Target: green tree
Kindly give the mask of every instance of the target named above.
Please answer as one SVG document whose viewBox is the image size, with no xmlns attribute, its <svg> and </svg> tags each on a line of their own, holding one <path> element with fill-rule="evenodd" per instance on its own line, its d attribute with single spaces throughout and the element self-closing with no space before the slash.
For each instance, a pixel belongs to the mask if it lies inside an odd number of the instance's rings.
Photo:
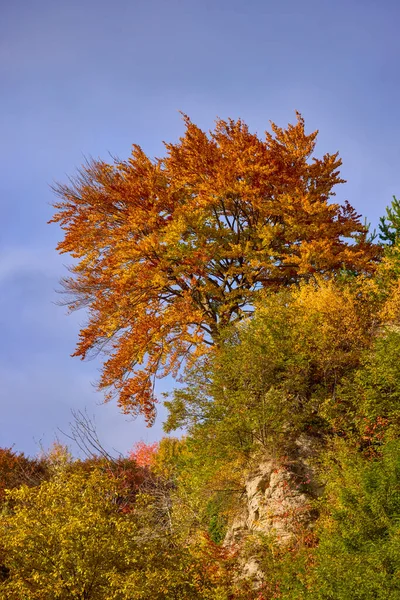
<svg viewBox="0 0 400 600">
<path fill-rule="evenodd" d="M 400 596 L 400 443 L 397 441 L 387 444 L 383 450 L 382 459 L 367 461 L 343 443 L 336 446 L 334 461 L 329 467 L 328 482 L 326 494 L 328 501 L 319 525 L 319 544 L 315 557 L 315 568 L 308 582 L 310 593 L 305 598 L 321 600 L 397 600 Z"/>
<path fill-rule="evenodd" d="M 169 414 L 165 426 L 166 430 L 186 426 L 192 436 L 199 438 L 199 447 L 207 447 L 208 439 L 212 456 L 225 448 L 227 457 L 234 450 L 249 455 L 255 446 L 267 448 L 283 448 L 293 442 L 301 432 L 312 431 L 318 434 L 324 423 L 327 406 L 337 403 L 338 384 L 343 377 L 359 367 L 364 350 L 371 344 L 374 331 L 373 320 L 368 307 L 368 300 L 359 292 L 359 288 L 318 279 L 298 287 L 268 295 L 258 304 L 255 316 L 231 330 L 220 350 L 212 360 L 206 359 L 189 372 L 186 387 L 176 390 L 171 400 L 165 401 Z"/>
<path fill-rule="evenodd" d="M 390 246 L 394 246 L 400 237 L 400 202 L 394 195 L 391 205 L 386 208 L 386 215 L 381 217 L 379 227 L 380 232 L 379 237 L 382 242 Z"/>
</svg>

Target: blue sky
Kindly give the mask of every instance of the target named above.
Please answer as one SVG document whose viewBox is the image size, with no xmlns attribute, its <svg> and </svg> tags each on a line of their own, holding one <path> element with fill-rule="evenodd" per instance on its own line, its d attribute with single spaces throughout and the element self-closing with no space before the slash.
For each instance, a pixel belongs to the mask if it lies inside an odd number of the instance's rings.
<svg viewBox="0 0 400 600">
<path fill-rule="evenodd" d="M 160 156 L 163 152 L 162 140 L 175 141 L 183 131 L 180 109 L 206 130 L 212 128 L 215 117 L 241 117 L 261 136 L 272 120 L 283 126 L 293 120 L 296 108 L 304 115 L 308 130 L 320 129 L 317 154 L 339 151 L 343 160 L 342 174 L 349 182 L 338 191 L 338 200 L 348 200 L 375 224 L 394 194 L 400 194 L 399 158 L 400 122 L 400 37 L 398 33 L 400 6 L 397 0 L 201 0 L 14 0 L 0 0 L 0 194 L 2 221 L 0 240 L 0 370 L 1 382 L 0 445 L 35 455 L 39 442 L 48 447 L 59 428 L 67 430 L 72 409 L 85 409 L 96 418 L 98 432 L 106 447 L 125 452 L 137 440 L 153 441 L 161 435 L 160 419 L 149 431 L 140 419 L 133 421 L 119 414 L 115 405 L 101 405 L 102 397 L 90 384 L 97 379 L 99 364 L 70 358 L 84 314 L 65 315 L 65 309 L 56 305 L 58 281 L 65 273 L 68 257 L 58 257 L 54 248 L 61 235 L 56 226 L 45 225 L 52 213 L 50 183 L 65 180 L 82 162 L 84 155 L 107 158 L 109 154 L 127 158 L 132 143 L 139 143 L 148 154 Z"/>
</svg>

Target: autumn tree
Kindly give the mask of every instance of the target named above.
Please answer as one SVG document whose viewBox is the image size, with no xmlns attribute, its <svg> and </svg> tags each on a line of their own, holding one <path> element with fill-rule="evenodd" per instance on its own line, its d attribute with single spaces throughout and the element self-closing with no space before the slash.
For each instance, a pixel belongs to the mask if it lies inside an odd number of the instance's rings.
<svg viewBox="0 0 400 600">
<path fill-rule="evenodd" d="M 135 499 L 134 510 L 125 511 L 127 492 L 124 479 L 117 473 L 106 472 L 99 464 L 86 472 L 80 468 L 71 472 L 71 464 L 60 462 L 51 479 L 32 489 L 25 485 L 7 492 L 8 502 L 0 514 L 0 555 L 4 561 L 0 568 L 0 597 L 6 600 L 112 600 L 174 600 L 181 598 L 192 600 L 227 600 L 227 594 L 217 593 L 220 580 L 227 568 L 219 563 L 226 553 L 212 551 L 213 545 L 193 540 L 191 544 L 166 529 L 159 519 L 159 499 L 148 493 L 139 493 Z"/>
<path fill-rule="evenodd" d="M 135 443 L 133 449 L 129 453 L 129 458 L 135 461 L 136 464 L 142 467 L 150 468 L 153 464 L 156 453 L 158 449 L 159 443 L 157 442 L 150 444 L 141 441 Z"/>
<path fill-rule="evenodd" d="M 27 457 L 22 453 L 17 453 L 11 448 L 0 448 L 0 504 L 5 500 L 5 489 L 12 489 L 23 485 L 32 486 L 37 485 L 42 481 L 48 478 L 49 474 L 48 466 L 45 460 L 34 459 Z"/>
<path fill-rule="evenodd" d="M 367 230 L 350 204 L 329 203 L 336 185 L 343 182 L 339 175 L 340 159 L 337 153 L 312 158 L 318 132 L 306 134 L 302 117 L 297 114 L 297 123 L 284 129 L 272 124 L 264 139 L 251 132 L 242 120 L 217 120 L 214 131 L 207 134 L 185 117 L 186 132 L 177 144 L 167 143 L 165 157 L 152 160 L 135 144 L 130 159 L 109 164 L 100 160 L 89 161 L 68 185 L 57 185 L 55 190 L 59 197 L 52 222 L 59 223 L 65 234 L 57 249 L 62 253 L 69 253 L 76 260 L 64 285 L 70 310 L 87 307 L 88 323 L 81 331 L 75 354 L 83 359 L 93 352 L 107 353 L 98 387 L 107 390 L 106 399 L 116 395 L 121 409 L 127 413 L 143 413 L 150 423 L 154 417 L 154 381 L 156 376 L 175 375 L 188 357 L 196 358 L 219 341 L 221 331 L 227 324 L 241 320 L 252 312 L 254 300 L 261 289 L 279 289 L 319 273 L 329 277 L 343 268 L 358 273 L 372 270 L 379 251 L 367 238 Z"/>
<path fill-rule="evenodd" d="M 110 579 L 121 570 L 126 570 L 129 553 L 136 547 L 132 542 L 136 526 L 127 519 L 122 520 L 116 501 L 120 493 L 118 482 L 97 470 L 87 475 L 62 471 L 56 473 L 53 479 L 34 488 L 23 486 L 8 493 L 10 508 L 1 514 L 0 543 L 5 553 L 5 565 L 9 572 L 9 576 L 1 588 L 1 596 L 8 599 L 71 598 L 78 600 L 101 598 L 121 598 L 110 588 Z"/>
</svg>

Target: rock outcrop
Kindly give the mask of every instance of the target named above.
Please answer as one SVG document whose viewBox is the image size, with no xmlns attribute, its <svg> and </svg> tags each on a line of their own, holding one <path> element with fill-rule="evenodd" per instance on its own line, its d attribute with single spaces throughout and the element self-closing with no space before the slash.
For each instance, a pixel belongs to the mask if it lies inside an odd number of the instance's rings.
<svg viewBox="0 0 400 600">
<path fill-rule="evenodd" d="M 321 494 L 322 488 L 317 481 L 315 469 L 312 463 L 316 453 L 316 441 L 305 436 L 296 441 L 290 456 L 278 459 L 265 456 L 259 459 L 254 468 L 250 468 L 244 483 L 244 493 L 238 509 L 225 538 L 225 545 L 237 544 L 241 548 L 251 537 L 256 538 L 258 533 L 276 540 L 278 544 L 287 545 L 294 541 L 298 535 L 312 528 L 314 517 L 312 501 Z M 241 576 L 252 578 L 256 581 L 262 579 L 256 556 L 248 556 L 242 560 Z"/>
</svg>

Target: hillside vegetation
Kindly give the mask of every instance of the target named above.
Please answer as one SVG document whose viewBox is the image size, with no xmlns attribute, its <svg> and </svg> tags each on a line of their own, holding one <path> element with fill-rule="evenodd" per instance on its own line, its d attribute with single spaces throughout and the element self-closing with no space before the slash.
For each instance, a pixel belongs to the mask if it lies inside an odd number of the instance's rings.
<svg viewBox="0 0 400 600">
<path fill-rule="evenodd" d="M 395 198 L 382 218 L 377 236 L 369 232 L 349 205 L 328 204 L 332 186 L 339 182 L 337 154 L 309 162 L 316 134 L 306 136 L 301 116 L 296 125 L 274 130 L 263 143 L 240 122 L 219 122 L 210 138 L 186 119 L 187 132 L 178 145 L 167 145 L 167 158 L 152 163 L 136 146 L 131 160 L 112 167 L 101 163 L 90 164 L 73 189 L 61 186 L 58 218 L 67 234 L 60 248 L 80 259 L 65 287 L 76 296 L 69 307 L 88 306 L 90 320 L 81 333 L 77 355 L 108 347 L 100 388 L 114 386 L 123 412 L 143 413 L 151 423 L 154 415 L 153 377 L 180 373 L 179 386 L 164 398 L 168 413 L 164 428 L 168 435 L 183 427 L 184 437 L 165 436 L 157 445 L 136 444 L 128 457 L 111 457 L 100 451 L 78 460 L 57 443 L 47 455 L 34 460 L 7 448 L 0 450 L 0 596 L 6 600 L 271 600 L 400 600 L 400 202 Z"/>
</svg>

